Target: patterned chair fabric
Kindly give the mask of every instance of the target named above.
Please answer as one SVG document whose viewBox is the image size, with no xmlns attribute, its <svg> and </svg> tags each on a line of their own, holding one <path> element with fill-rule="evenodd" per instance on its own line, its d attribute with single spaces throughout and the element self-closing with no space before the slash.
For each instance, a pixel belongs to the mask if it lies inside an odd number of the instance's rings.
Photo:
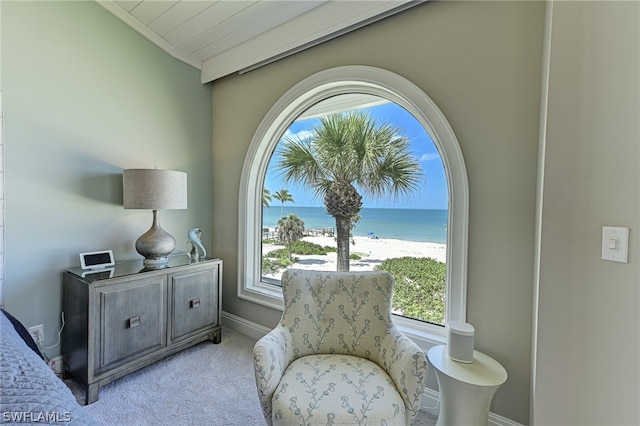
<svg viewBox="0 0 640 426">
<path fill-rule="evenodd" d="M 254 365 L 258 394 L 267 425 L 411 425 L 417 413 L 426 384 L 428 365 L 424 353 L 394 325 L 390 312 L 394 281 L 390 274 L 382 271 L 354 272 L 326 272 L 289 269 L 282 276 L 284 303 L 283 315 L 277 327 L 257 342 L 254 348 Z"/>
</svg>

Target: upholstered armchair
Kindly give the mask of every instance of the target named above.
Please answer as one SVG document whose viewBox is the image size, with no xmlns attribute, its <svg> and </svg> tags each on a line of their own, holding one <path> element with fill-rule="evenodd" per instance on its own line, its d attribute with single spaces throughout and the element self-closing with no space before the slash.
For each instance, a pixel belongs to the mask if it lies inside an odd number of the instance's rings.
<svg viewBox="0 0 640 426">
<path fill-rule="evenodd" d="M 394 281 L 390 274 L 382 271 L 356 272 L 325 272 L 290 269 L 284 272 L 281 280 L 284 299 L 283 315 L 278 325 L 256 343 L 253 353 L 257 390 L 267 425 L 411 425 L 417 413 L 426 384 L 428 365 L 424 353 L 394 325 L 390 312 Z"/>
</svg>

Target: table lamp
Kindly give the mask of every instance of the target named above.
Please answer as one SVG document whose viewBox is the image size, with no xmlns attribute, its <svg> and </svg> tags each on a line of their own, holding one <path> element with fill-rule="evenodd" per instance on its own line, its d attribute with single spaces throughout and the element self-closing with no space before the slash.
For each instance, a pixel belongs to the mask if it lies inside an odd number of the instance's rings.
<svg viewBox="0 0 640 426">
<path fill-rule="evenodd" d="M 167 266 L 169 256 L 176 247 L 175 238 L 159 226 L 159 209 L 187 209 L 187 174 L 179 171 L 152 169 L 128 169 L 123 171 L 123 205 L 125 209 L 150 209 L 153 213 L 153 222 L 151 228 L 137 239 L 135 245 L 136 251 L 144 257 L 143 265 L 147 268 L 162 268 Z"/>
</svg>

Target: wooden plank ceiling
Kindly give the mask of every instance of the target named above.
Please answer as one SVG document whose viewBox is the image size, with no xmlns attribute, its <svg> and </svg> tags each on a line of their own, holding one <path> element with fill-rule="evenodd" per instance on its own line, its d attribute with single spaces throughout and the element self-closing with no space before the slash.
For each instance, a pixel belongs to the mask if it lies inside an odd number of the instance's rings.
<svg viewBox="0 0 640 426">
<path fill-rule="evenodd" d="M 317 44 L 422 3 L 425 0 L 98 0 L 99 4 L 173 56 L 201 70 L 201 81 L 205 83 L 235 72 L 243 72 Z"/>
</svg>

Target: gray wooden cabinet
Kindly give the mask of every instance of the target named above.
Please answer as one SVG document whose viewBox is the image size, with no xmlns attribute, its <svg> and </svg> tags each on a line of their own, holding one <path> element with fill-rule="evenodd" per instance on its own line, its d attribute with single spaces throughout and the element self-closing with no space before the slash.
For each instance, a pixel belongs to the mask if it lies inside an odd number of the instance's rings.
<svg viewBox="0 0 640 426">
<path fill-rule="evenodd" d="M 114 380 L 195 344 L 208 340 L 218 344 L 221 340 L 220 314 L 221 298 L 222 260 L 218 259 L 208 259 L 190 264 L 188 256 L 177 256 L 171 259 L 167 268 L 146 271 L 141 262 L 117 263 L 114 268 L 97 271 L 84 271 L 78 268 L 68 270 L 63 274 L 64 286 L 63 306 L 65 318 L 65 324 L 62 335 L 62 347 L 65 363 L 65 373 L 75 376 L 86 388 L 86 404 L 97 401 L 100 387 Z"/>
</svg>

